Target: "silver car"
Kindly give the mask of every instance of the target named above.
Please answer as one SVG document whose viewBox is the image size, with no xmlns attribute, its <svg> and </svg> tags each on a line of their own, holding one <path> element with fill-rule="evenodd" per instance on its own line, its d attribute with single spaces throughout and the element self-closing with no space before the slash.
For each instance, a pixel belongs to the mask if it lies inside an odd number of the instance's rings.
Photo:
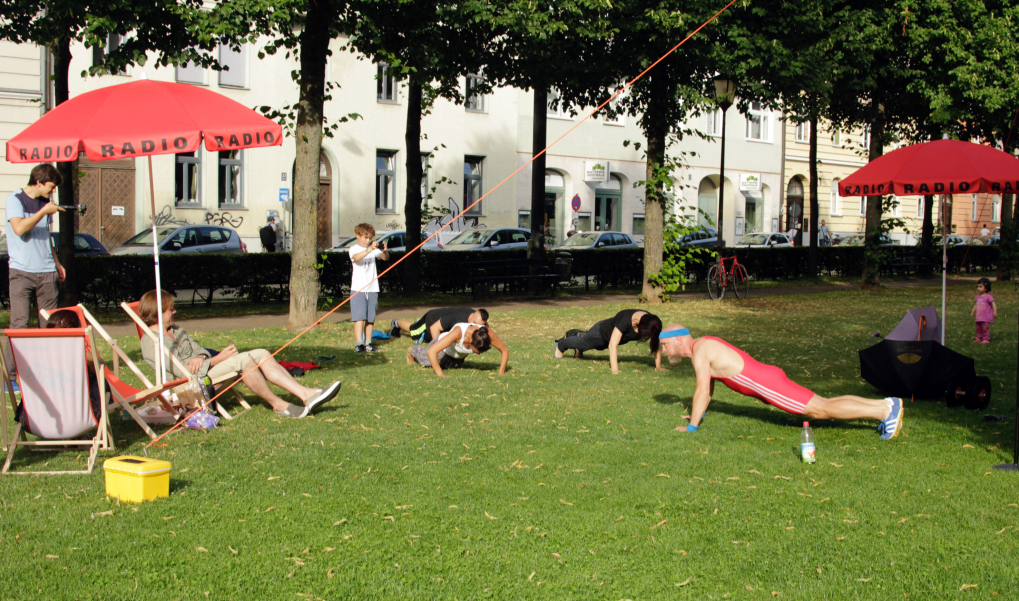
<svg viewBox="0 0 1019 601">
<path fill-rule="evenodd" d="M 405 230 L 377 230 L 375 235 L 371 240 L 379 242 L 381 248 L 383 241 L 387 246 L 387 250 L 392 251 L 404 251 L 406 246 L 405 235 Z M 348 252 L 350 248 L 359 243 L 355 235 L 333 247 L 326 250 L 326 252 Z"/>
<path fill-rule="evenodd" d="M 505 228 L 497 229 L 475 228 L 463 232 L 442 246 L 446 251 L 459 250 L 521 249 L 526 249 L 530 236 L 530 231 L 518 228 Z"/>
<path fill-rule="evenodd" d="M 156 231 L 160 253 L 186 254 L 203 253 L 228 253 L 239 254 L 247 252 L 246 247 L 235 230 L 226 227 L 207 225 L 177 226 L 157 227 Z M 114 255 L 150 254 L 153 248 L 152 229 L 148 228 L 129 239 L 118 248 L 112 251 Z"/>
<path fill-rule="evenodd" d="M 566 250 L 612 248 L 638 248 L 638 246 L 630 236 L 624 233 L 611 231 L 603 232 L 594 231 L 577 233 L 566 240 L 562 245 L 557 248 L 560 250 Z"/>
<path fill-rule="evenodd" d="M 793 247 L 794 245 L 787 235 L 783 233 L 752 233 L 744 236 L 738 240 L 734 246 L 739 247 L 754 247 L 777 248 L 784 248 Z"/>
</svg>

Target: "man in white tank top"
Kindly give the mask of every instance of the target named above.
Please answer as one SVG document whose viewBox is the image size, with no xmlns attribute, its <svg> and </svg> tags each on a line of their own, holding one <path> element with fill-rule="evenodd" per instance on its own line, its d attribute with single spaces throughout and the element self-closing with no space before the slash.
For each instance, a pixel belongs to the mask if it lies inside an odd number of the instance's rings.
<svg viewBox="0 0 1019 601">
<path fill-rule="evenodd" d="M 459 323 L 433 341 L 426 347 L 419 345 L 410 346 L 407 351 L 407 364 L 417 363 L 425 367 L 431 367 L 438 377 L 444 377 L 443 369 L 450 369 L 462 366 L 465 359 L 471 355 L 485 352 L 494 346 L 500 351 L 501 357 L 499 375 L 504 375 L 508 364 L 509 350 L 491 328 L 470 323 Z"/>
</svg>

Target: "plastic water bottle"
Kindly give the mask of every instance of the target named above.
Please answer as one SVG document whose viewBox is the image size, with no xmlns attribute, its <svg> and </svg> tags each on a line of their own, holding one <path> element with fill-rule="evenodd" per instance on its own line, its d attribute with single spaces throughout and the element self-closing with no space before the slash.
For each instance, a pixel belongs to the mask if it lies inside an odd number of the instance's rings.
<svg viewBox="0 0 1019 601">
<path fill-rule="evenodd" d="M 804 463 L 812 464 L 815 463 L 815 446 L 813 433 L 809 426 L 809 422 L 804 422 L 802 431 L 801 432 L 801 458 Z"/>
</svg>

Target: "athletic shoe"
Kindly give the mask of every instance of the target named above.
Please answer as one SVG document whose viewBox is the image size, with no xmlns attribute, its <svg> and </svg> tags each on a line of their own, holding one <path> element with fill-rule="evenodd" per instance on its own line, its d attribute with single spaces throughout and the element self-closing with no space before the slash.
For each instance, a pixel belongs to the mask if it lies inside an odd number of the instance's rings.
<svg viewBox="0 0 1019 601">
<path fill-rule="evenodd" d="M 901 399 L 897 397 L 890 397 L 886 399 L 890 405 L 890 412 L 888 417 L 884 420 L 882 420 L 878 428 L 882 439 L 887 440 L 891 439 L 897 436 L 900 432 L 904 408 Z"/>
<path fill-rule="evenodd" d="M 11 382 L 12 389 L 14 394 L 19 394 L 21 393 L 20 388 L 17 382 Z M 8 387 L 7 385 L 7 381 L 5 381 L 4 388 L 3 387 L 4 392 L 7 392 Z"/>
<path fill-rule="evenodd" d="M 368 352 L 365 345 L 361 344 L 359 344 L 355 346 L 355 352 L 361 354 L 367 353 Z"/>
<path fill-rule="evenodd" d="M 372 343 L 369 343 L 365 345 L 365 352 L 370 353 L 380 352 L 382 349 L 373 345 Z"/>
<path fill-rule="evenodd" d="M 276 411 L 275 415 L 279 417 L 294 419 L 300 419 L 304 417 L 306 412 L 305 407 L 298 406 L 293 404 L 288 404 L 288 408 L 283 411 Z"/>
<path fill-rule="evenodd" d="M 393 318 L 392 322 L 392 326 L 390 332 L 390 338 L 399 338 L 402 332 L 398 325 L 398 320 Z"/>
<path fill-rule="evenodd" d="M 319 389 L 316 393 L 307 400 L 301 417 L 305 417 L 310 414 L 317 407 L 327 402 L 336 396 L 341 386 L 341 382 L 335 381 L 327 387 L 323 389 Z"/>
</svg>

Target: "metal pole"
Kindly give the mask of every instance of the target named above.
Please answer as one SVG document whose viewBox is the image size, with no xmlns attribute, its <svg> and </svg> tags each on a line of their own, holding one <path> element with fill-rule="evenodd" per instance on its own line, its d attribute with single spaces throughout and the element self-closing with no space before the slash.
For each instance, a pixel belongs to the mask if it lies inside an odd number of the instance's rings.
<svg viewBox="0 0 1019 601">
<path fill-rule="evenodd" d="M 947 256 L 947 240 L 951 227 L 950 223 L 945 223 L 946 214 L 945 209 L 945 195 L 941 195 L 941 222 L 943 234 L 942 236 L 943 256 L 942 283 L 942 295 L 941 318 L 942 320 L 941 343 L 944 347 L 945 341 L 947 317 L 946 312 L 946 292 L 947 270 L 948 263 Z"/>
<path fill-rule="evenodd" d="M 152 231 L 155 272 L 156 294 L 158 317 L 158 323 L 159 347 L 156 351 L 156 386 L 162 386 L 165 382 L 164 337 L 163 309 L 161 299 L 161 279 L 159 263 L 159 253 L 156 220 L 156 213 L 154 197 L 154 189 L 152 161 L 152 155 L 148 155 L 148 165 L 150 189 L 150 196 L 152 215 Z"/>
<path fill-rule="evenodd" d="M 716 248 L 718 252 L 718 259 L 721 260 L 721 253 L 724 241 L 723 236 L 724 206 L 724 187 L 725 177 L 724 173 L 725 157 L 725 138 L 726 131 L 725 127 L 727 106 L 722 106 L 721 143 L 720 176 L 717 221 L 717 231 Z"/>
</svg>

